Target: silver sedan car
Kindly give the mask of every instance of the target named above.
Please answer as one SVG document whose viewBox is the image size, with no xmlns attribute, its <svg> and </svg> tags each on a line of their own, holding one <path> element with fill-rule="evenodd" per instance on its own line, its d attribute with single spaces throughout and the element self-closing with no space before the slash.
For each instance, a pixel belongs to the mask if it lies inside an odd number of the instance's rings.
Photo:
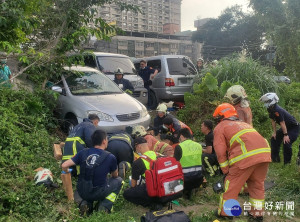
<svg viewBox="0 0 300 222">
<path fill-rule="evenodd" d="M 62 75 L 61 80 L 57 85 L 52 86 L 52 90 L 60 93 L 58 107 L 58 112 L 60 116 L 64 120 L 64 125 L 67 132 L 68 132 L 76 125 L 81 122 L 91 113 L 95 113 L 100 117 L 99 127 L 103 129 L 108 133 L 123 130 L 125 130 L 126 126 L 142 125 L 147 128 L 150 123 L 150 117 L 145 106 L 134 98 L 124 92 L 111 80 L 107 76 L 95 69 L 87 67 L 75 66 L 70 68 L 66 66 L 65 71 Z"/>
</svg>

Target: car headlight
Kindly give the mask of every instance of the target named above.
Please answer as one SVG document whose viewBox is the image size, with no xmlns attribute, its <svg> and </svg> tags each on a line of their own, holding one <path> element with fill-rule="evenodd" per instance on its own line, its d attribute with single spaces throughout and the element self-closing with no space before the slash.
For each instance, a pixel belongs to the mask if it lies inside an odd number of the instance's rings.
<svg viewBox="0 0 300 222">
<path fill-rule="evenodd" d="M 136 82 L 136 87 L 144 87 L 144 83 L 142 79 L 138 79 Z"/>
<path fill-rule="evenodd" d="M 112 117 L 109 115 L 100 111 L 96 111 L 90 110 L 91 111 L 87 111 L 87 115 L 91 114 L 95 114 L 98 115 L 98 116 L 101 122 L 102 121 L 108 122 L 112 122 L 114 121 Z"/>
<path fill-rule="evenodd" d="M 142 118 L 148 115 L 148 112 L 145 106 L 142 105 L 141 116 Z"/>
</svg>

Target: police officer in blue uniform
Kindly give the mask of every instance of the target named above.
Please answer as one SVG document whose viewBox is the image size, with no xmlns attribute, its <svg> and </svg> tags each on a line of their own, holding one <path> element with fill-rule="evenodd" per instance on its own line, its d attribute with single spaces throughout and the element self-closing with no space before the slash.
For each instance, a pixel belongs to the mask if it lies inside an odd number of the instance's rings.
<svg viewBox="0 0 300 222">
<path fill-rule="evenodd" d="M 125 92 L 131 95 L 133 93 L 134 89 L 134 88 L 129 80 L 125 79 L 124 78 L 124 73 L 122 69 L 120 68 L 118 68 L 115 72 L 115 79 L 113 81 Z"/>
<path fill-rule="evenodd" d="M 142 78 L 144 83 L 144 87 L 147 89 L 148 93 L 148 103 L 147 105 L 149 109 L 151 107 L 149 107 L 152 102 L 150 99 L 150 87 L 152 84 L 152 79 L 157 75 L 158 71 L 159 70 L 151 69 L 153 68 L 147 66 L 147 62 L 145 60 L 141 60 L 140 63 L 140 69 L 138 75 Z"/>
<path fill-rule="evenodd" d="M 284 164 L 287 164 L 291 162 L 292 152 L 292 144 L 296 141 L 299 134 L 299 124 L 294 117 L 290 114 L 284 109 L 277 104 L 279 100 L 278 96 L 274 93 L 267 93 L 260 98 L 260 102 L 261 100 L 267 108 L 269 113 L 269 118 L 271 119 L 272 123 L 273 132 L 271 140 L 271 156 L 273 162 L 280 162 L 279 152 L 280 150 L 280 146 L 283 140 L 283 148 Z M 282 127 L 276 131 L 276 123 Z"/>
</svg>

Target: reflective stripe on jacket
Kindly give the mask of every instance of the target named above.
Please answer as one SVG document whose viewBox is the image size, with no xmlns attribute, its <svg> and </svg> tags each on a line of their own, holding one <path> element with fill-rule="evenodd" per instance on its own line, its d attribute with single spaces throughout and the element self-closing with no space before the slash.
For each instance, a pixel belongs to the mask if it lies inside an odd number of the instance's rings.
<svg viewBox="0 0 300 222">
<path fill-rule="evenodd" d="M 79 137 L 71 137 L 66 139 L 65 145 L 63 149 L 63 155 L 62 160 L 67 160 L 71 158 L 78 153 L 81 149 L 79 151 L 77 145 L 80 144 L 84 147 L 85 147 L 85 142 Z"/>
<path fill-rule="evenodd" d="M 173 147 L 168 144 L 164 142 L 162 142 L 158 140 L 153 136 L 149 134 L 148 134 L 143 137 L 147 140 L 147 142 L 148 146 L 151 151 L 154 151 L 162 154 L 168 156 L 172 156 L 174 155 L 174 151 Z"/>
<path fill-rule="evenodd" d="M 118 133 L 120 134 L 115 134 L 110 137 L 108 142 L 112 141 L 113 140 L 120 140 L 125 142 L 129 144 L 128 145 L 132 148 L 132 144 L 131 141 L 132 143 L 130 136 L 124 133 Z"/>
<path fill-rule="evenodd" d="M 202 170 L 202 148 L 201 144 L 195 142 L 189 139 L 179 144 L 182 150 L 182 156 L 180 160 L 183 170 L 183 173 L 188 173 Z"/>
<path fill-rule="evenodd" d="M 214 131 L 214 142 L 213 142 L 218 161 L 222 170 L 224 174 L 228 173 L 229 166 L 233 165 L 233 164 L 237 165 L 240 169 L 244 169 L 262 162 L 271 162 L 270 152 L 270 148 L 268 142 L 254 129 L 248 124 L 244 122 L 240 121 L 222 120 L 216 127 Z"/>
</svg>

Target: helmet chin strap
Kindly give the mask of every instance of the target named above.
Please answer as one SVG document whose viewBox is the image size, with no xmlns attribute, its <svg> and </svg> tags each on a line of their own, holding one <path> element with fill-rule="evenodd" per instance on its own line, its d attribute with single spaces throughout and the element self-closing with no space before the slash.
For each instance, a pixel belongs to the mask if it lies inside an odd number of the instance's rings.
<svg viewBox="0 0 300 222">
<path fill-rule="evenodd" d="M 224 118 L 224 116 L 222 116 L 218 115 L 218 116 L 214 118 L 214 119 L 216 123 L 220 123 Z"/>
<path fill-rule="evenodd" d="M 235 121 L 239 120 L 239 118 L 235 116 L 230 116 L 232 117 L 225 118 L 222 120 L 228 120 Z"/>
</svg>

